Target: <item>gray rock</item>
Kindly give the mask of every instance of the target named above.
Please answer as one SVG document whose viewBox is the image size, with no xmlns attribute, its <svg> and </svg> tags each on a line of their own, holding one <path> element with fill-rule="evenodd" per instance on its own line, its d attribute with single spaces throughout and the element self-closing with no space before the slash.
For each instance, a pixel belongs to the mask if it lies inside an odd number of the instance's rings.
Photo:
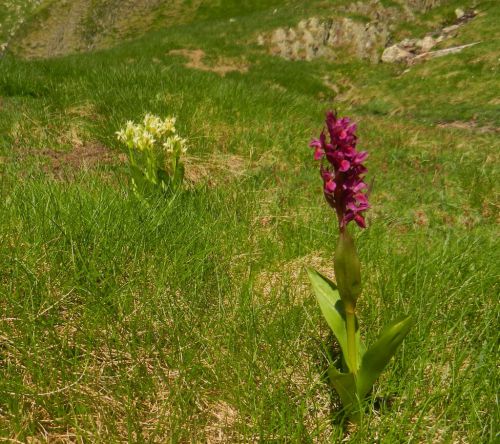
<svg viewBox="0 0 500 444">
<path fill-rule="evenodd" d="M 303 18 L 296 26 L 289 28 L 279 28 L 269 34 L 264 34 L 263 38 L 257 37 L 258 44 L 268 44 L 272 53 L 290 59 L 311 60 L 318 57 L 353 56 L 376 63 L 380 62 L 380 53 L 389 40 L 391 29 L 403 19 L 412 19 L 414 12 L 427 10 L 439 4 L 443 0 L 395 0 L 401 7 L 394 4 L 388 5 L 379 0 L 354 0 L 350 4 L 339 8 L 342 16 L 323 19 L 317 17 Z M 422 39 L 405 39 L 399 44 L 385 49 L 382 60 L 386 62 L 399 62 L 407 60 L 422 52 L 427 52 L 437 44 L 436 40 L 429 36 Z M 371 21 L 366 22 L 362 20 L 344 17 L 346 12 L 363 15 Z"/>
<path fill-rule="evenodd" d="M 427 52 L 431 50 L 436 44 L 436 43 L 435 39 L 430 36 L 427 36 L 417 42 L 417 46 L 420 48 L 422 52 Z"/>
<path fill-rule="evenodd" d="M 302 41 L 303 41 L 305 45 L 314 45 L 316 41 L 316 40 L 311 32 L 307 30 L 305 30 L 302 36 Z"/>
<path fill-rule="evenodd" d="M 309 19 L 308 24 L 308 28 L 314 30 L 314 29 L 318 29 L 320 26 L 320 21 L 317 17 L 313 17 Z"/>
<path fill-rule="evenodd" d="M 286 31 L 282 28 L 277 28 L 273 33 L 271 38 L 271 42 L 273 43 L 277 43 L 285 41 L 287 37 Z"/>
<path fill-rule="evenodd" d="M 476 45 L 482 42 L 474 42 L 474 43 L 458 46 L 453 47 L 440 50 L 423 53 L 415 57 L 414 60 L 415 62 L 432 58 L 436 58 L 445 56 L 451 54 L 455 54 L 460 52 L 465 49 Z"/>
<path fill-rule="evenodd" d="M 291 56 L 291 51 L 286 41 L 280 41 L 282 42 L 278 42 L 273 51 L 279 55 L 284 58 L 290 58 Z"/>
<path fill-rule="evenodd" d="M 398 63 L 407 61 L 412 58 L 412 53 L 402 48 L 397 45 L 393 45 L 385 49 L 382 55 L 382 61 L 386 63 Z"/>
<path fill-rule="evenodd" d="M 465 13 L 463 9 L 459 8 L 458 8 L 456 9 L 455 10 L 455 14 L 457 18 L 458 19 L 462 19 L 460 18 L 464 17 Z"/>
<path fill-rule="evenodd" d="M 459 28 L 459 25 L 453 25 L 443 28 L 442 32 L 446 34 L 449 34 L 455 31 Z"/>
<path fill-rule="evenodd" d="M 292 43 L 291 48 L 291 56 L 292 60 L 296 60 L 301 58 L 301 54 L 304 48 L 300 41 L 296 41 Z"/>
<path fill-rule="evenodd" d="M 408 49 L 415 49 L 418 43 L 418 39 L 413 39 L 405 38 L 397 45 L 401 47 L 401 48 Z"/>
</svg>

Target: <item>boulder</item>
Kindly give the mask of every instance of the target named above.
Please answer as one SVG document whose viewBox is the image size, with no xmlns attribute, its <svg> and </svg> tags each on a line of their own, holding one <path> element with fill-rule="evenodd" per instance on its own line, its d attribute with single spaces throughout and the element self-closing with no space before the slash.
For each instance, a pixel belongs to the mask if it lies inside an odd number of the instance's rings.
<svg viewBox="0 0 500 444">
<path fill-rule="evenodd" d="M 393 63 L 404 62 L 412 58 L 412 53 L 402 48 L 397 45 L 393 45 L 385 49 L 382 55 L 382 61 L 386 63 Z"/>
<path fill-rule="evenodd" d="M 422 52 L 427 52 L 431 50 L 436 44 L 437 43 L 435 39 L 431 36 L 427 36 L 417 42 L 417 46 L 421 49 Z"/>
<path fill-rule="evenodd" d="M 418 39 L 414 39 L 406 38 L 399 42 L 398 46 L 403 49 L 411 51 L 415 50 L 418 44 Z"/>
</svg>

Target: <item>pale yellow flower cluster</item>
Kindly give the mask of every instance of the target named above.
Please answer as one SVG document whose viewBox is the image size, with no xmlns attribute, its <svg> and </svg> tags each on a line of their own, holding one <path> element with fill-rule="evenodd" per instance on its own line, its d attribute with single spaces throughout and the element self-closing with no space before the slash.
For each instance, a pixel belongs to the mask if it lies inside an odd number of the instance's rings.
<svg viewBox="0 0 500 444">
<path fill-rule="evenodd" d="M 124 143 L 128 149 L 128 158 L 131 169 L 131 182 L 134 193 L 139 196 L 151 191 L 151 187 L 158 187 L 165 192 L 175 192 L 182 184 L 184 176 L 184 168 L 181 157 L 187 150 L 186 141 L 177 134 L 175 125 L 176 121 L 175 117 L 169 117 L 163 119 L 151 114 L 146 114 L 142 122 L 137 124 L 131 121 L 127 122 L 124 128 L 116 133 L 119 141 Z"/>
<path fill-rule="evenodd" d="M 130 121 L 126 122 L 126 127 L 116 133 L 118 140 L 125 143 L 130 149 L 134 149 L 142 151 L 154 150 L 156 146 L 169 154 L 174 154 L 178 155 L 183 154 L 187 151 L 186 141 L 176 134 L 175 121 L 175 117 L 168 117 L 163 120 L 157 116 L 150 114 L 146 114 L 142 124 L 135 124 Z"/>
</svg>

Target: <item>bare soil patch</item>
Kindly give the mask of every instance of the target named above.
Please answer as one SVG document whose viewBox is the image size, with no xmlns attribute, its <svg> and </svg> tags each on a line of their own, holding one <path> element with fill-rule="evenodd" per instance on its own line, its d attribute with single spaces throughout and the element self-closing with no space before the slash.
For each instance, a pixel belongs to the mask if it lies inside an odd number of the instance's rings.
<svg viewBox="0 0 500 444">
<path fill-rule="evenodd" d="M 437 128 L 448 128 L 475 131 L 479 133 L 500 133 L 500 128 L 492 126 L 479 126 L 476 121 L 455 121 L 451 122 L 444 122 L 437 124 Z"/>
<path fill-rule="evenodd" d="M 117 164 L 125 161 L 125 155 L 117 152 L 112 151 L 103 145 L 96 143 L 83 144 L 75 145 L 71 151 L 58 151 L 48 148 L 40 150 L 36 154 L 43 162 L 43 169 L 46 173 L 51 174 L 57 177 L 62 177 L 67 175 L 68 171 L 76 171 L 92 169 L 105 164 Z"/>
<path fill-rule="evenodd" d="M 317 253 L 312 253 L 306 256 L 297 258 L 291 261 L 282 263 L 277 271 L 263 271 L 257 277 L 255 283 L 255 289 L 262 294 L 265 300 L 272 298 L 277 293 L 281 291 L 286 287 L 293 289 L 293 295 L 297 304 L 301 304 L 304 298 L 313 297 L 309 280 L 306 271 L 306 267 L 312 267 L 334 281 L 333 268 L 333 259 L 328 259 Z"/>
<path fill-rule="evenodd" d="M 187 58 L 188 60 L 185 64 L 186 67 L 199 70 L 213 72 L 223 77 L 228 73 L 238 71 L 236 72 L 244 73 L 248 71 L 248 65 L 245 61 L 219 57 L 216 64 L 208 65 L 204 62 L 205 52 L 200 49 L 177 49 L 169 51 L 169 55 L 179 55 Z"/>
<path fill-rule="evenodd" d="M 208 444 L 236 442 L 241 442 L 245 438 L 239 435 L 236 429 L 236 427 L 243 419 L 235 407 L 224 401 L 220 400 L 220 401 L 209 403 L 205 406 L 201 406 L 205 411 L 210 412 L 210 418 L 205 428 L 205 432 Z"/>
<path fill-rule="evenodd" d="M 203 183 L 211 187 L 216 186 L 223 181 L 233 178 L 241 177 L 248 173 L 251 166 L 249 160 L 241 156 L 231 154 L 225 155 L 216 153 L 207 158 L 187 157 L 183 159 L 185 167 L 185 179 L 188 186 L 194 186 L 198 184 Z"/>
</svg>

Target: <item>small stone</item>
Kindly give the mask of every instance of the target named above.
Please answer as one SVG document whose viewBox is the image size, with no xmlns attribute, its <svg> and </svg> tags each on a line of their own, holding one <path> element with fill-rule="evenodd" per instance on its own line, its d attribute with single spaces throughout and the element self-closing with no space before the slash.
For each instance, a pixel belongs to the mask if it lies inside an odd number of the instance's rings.
<svg viewBox="0 0 500 444">
<path fill-rule="evenodd" d="M 459 8 L 455 9 L 455 12 L 456 18 L 460 20 L 460 19 L 464 17 L 465 13 L 463 9 Z"/>
<path fill-rule="evenodd" d="M 307 23 L 308 23 L 306 19 L 301 20 L 298 24 L 297 27 L 299 30 L 303 30 L 307 29 Z"/>
<path fill-rule="evenodd" d="M 422 52 L 427 52 L 433 48 L 436 44 L 436 42 L 431 36 L 427 36 L 417 42 L 417 46 L 421 47 Z"/>
<path fill-rule="evenodd" d="M 314 59 L 316 57 L 317 47 L 316 47 L 309 45 L 305 47 L 305 59 L 306 61 L 310 61 Z"/>
<path fill-rule="evenodd" d="M 402 40 L 398 45 L 400 48 L 404 48 L 406 50 L 412 51 L 416 49 L 418 43 L 418 39 L 412 39 L 406 38 Z"/>
<path fill-rule="evenodd" d="M 443 33 L 447 34 L 451 33 L 455 31 L 459 28 L 459 25 L 453 25 L 443 28 Z"/>
<path fill-rule="evenodd" d="M 284 58 L 289 58 L 290 56 L 290 48 L 285 40 L 280 42 L 279 41 L 276 47 L 276 48 L 279 55 Z"/>
<path fill-rule="evenodd" d="M 277 28 L 273 33 L 272 38 L 272 42 L 276 42 L 277 43 L 285 41 L 287 36 L 286 31 L 282 28 Z"/>
<path fill-rule="evenodd" d="M 304 48 L 302 44 L 298 41 L 295 41 L 291 46 L 290 48 L 291 52 L 291 56 L 292 60 L 296 60 L 300 59 L 300 54 L 301 52 Z"/>
<path fill-rule="evenodd" d="M 261 34 L 260 33 L 257 37 L 257 44 L 260 46 L 264 46 L 265 44 L 265 40 L 263 35 Z"/>
<path fill-rule="evenodd" d="M 403 62 L 411 59 L 413 55 L 408 51 L 399 47 L 397 44 L 387 48 L 383 52 L 381 60 L 386 63 L 394 63 Z"/>
<path fill-rule="evenodd" d="M 320 21 L 317 17 L 313 17 L 309 19 L 308 23 L 308 27 L 311 29 L 315 29 L 319 27 L 320 25 Z"/>
<path fill-rule="evenodd" d="M 315 42 L 314 35 L 313 37 L 312 33 L 307 30 L 305 30 L 302 36 L 302 41 L 307 45 L 313 45 Z"/>
</svg>

